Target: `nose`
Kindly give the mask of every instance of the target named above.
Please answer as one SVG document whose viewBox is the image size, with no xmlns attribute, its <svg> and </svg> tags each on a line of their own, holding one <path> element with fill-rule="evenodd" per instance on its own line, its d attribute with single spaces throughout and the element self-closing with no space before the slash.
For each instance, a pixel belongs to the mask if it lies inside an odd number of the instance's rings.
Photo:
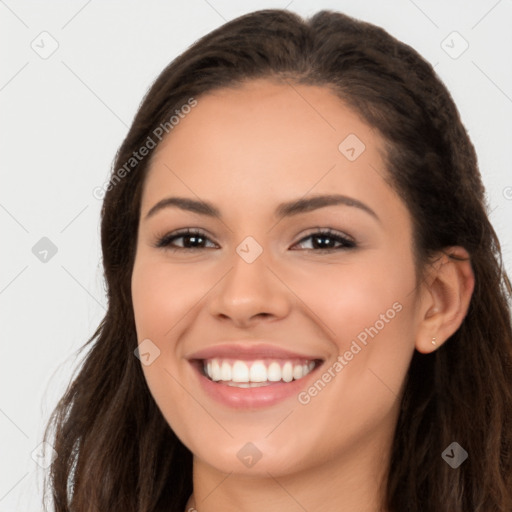
<svg viewBox="0 0 512 512">
<path fill-rule="evenodd" d="M 270 321 L 285 317 L 289 312 L 291 305 L 292 292 L 287 287 L 278 271 L 267 264 L 264 251 L 255 261 L 248 263 L 236 251 L 231 261 L 231 267 L 214 289 L 210 304 L 210 313 L 218 319 L 229 320 L 238 327 L 249 327 L 260 319 L 264 318 Z"/>
</svg>

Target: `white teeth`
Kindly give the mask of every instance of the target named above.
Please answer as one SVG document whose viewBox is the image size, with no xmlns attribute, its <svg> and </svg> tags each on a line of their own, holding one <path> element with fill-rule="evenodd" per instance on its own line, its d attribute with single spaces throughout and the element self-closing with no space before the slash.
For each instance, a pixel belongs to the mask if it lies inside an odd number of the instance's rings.
<svg viewBox="0 0 512 512">
<path fill-rule="evenodd" d="M 252 364 L 250 370 L 249 377 L 251 382 L 263 382 L 267 381 L 267 371 L 263 361 L 257 361 Z"/>
<path fill-rule="evenodd" d="M 303 366 L 301 365 L 295 365 L 293 368 L 293 378 L 296 380 L 302 378 L 303 374 Z"/>
<path fill-rule="evenodd" d="M 275 382 L 280 381 L 281 379 L 281 368 L 278 362 L 272 362 L 269 366 L 267 372 L 267 377 L 268 381 Z"/>
<path fill-rule="evenodd" d="M 210 360 L 204 361 L 204 371 L 207 377 L 214 381 L 222 381 L 228 383 L 228 385 L 240 387 L 256 387 L 274 382 L 283 381 L 287 383 L 293 380 L 298 380 L 304 377 L 314 369 L 315 365 L 314 361 L 303 362 L 297 361 L 267 360 L 257 360 L 252 362 L 239 360 L 227 360 L 215 358 Z"/>
<path fill-rule="evenodd" d="M 232 367 L 232 371 L 231 380 L 234 382 L 239 382 L 244 383 L 249 382 L 249 369 L 246 363 L 242 361 L 236 361 Z M 228 362 L 223 364 L 229 364 Z"/>
<path fill-rule="evenodd" d="M 217 381 L 221 380 L 221 372 L 219 362 L 217 359 L 214 359 L 211 364 L 211 376 L 212 380 Z"/>
<path fill-rule="evenodd" d="M 282 380 L 285 382 L 291 382 L 293 379 L 293 366 L 291 362 L 286 362 L 283 367 L 282 370 Z"/>
<path fill-rule="evenodd" d="M 223 362 L 220 368 L 220 380 L 227 381 L 231 380 L 232 376 L 232 372 L 231 367 L 227 362 Z"/>
</svg>

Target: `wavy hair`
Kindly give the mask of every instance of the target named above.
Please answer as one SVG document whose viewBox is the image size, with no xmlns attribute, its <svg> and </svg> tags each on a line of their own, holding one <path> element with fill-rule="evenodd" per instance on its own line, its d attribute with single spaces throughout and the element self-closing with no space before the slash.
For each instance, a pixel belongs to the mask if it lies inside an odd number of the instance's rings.
<svg viewBox="0 0 512 512">
<path fill-rule="evenodd" d="M 395 433 L 384 505 L 390 512 L 483 512 L 512 510 L 512 331 L 510 311 L 511 286 L 503 267 L 499 240 L 488 218 L 488 207 L 474 149 L 451 96 L 431 66 L 416 51 L 381 28 L 334 11 L 322 10 L 306 20 L 287 10 L 269 9 L 246 14 L 221 26 L 195 42 L 163 70 L 145 96 L 124 141 L 117 152 L 101 212 L 101 242 L 109 308 L 96 331 L 80 350 L 89 350 L 49 419 L 44 436 L 59 454 L 45 479 L 45 500 L 51 494 L 54 512 L 91 512 L 115 510 L 126 512 L 182 512 L 192 491 L 192 455 L 167 424 L 150 393 L 138 359 L 133 355 L 137 342 L 130 285 L 136 247 L 142 188 L 151 157 L 142 159 L 121 179 L 113 180 L 115 174 L 147 140 L 154 130 L 186 102 L 219 88 L 236 87 L 254 78 L 266 78 L 283 82 L 327 87 L 379 132 L 386 143 L 386 178 L 407 206 L 413 220 L 415 260 L 420 278 L 434 255 L 450 246 L 462 246 L 468 251 L 476 281 L 468 312 L 459 329 L 440 348 L 429 354 L 414 352 L 406 379 Z M 440 454 L 455 440 L 470 454 L 467 460 L 455 470 L 445 463 Z"/>
</svg>

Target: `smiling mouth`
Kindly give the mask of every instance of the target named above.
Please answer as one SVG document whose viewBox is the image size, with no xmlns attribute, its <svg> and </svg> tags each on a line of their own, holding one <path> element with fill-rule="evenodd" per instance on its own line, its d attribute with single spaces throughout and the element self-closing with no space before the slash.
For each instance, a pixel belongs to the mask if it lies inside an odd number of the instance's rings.
<svg viewBox="0 0 512 512">
<path fill-rule="evenodd" d="M 309 360 L 303 359 L 266 359 L 244 360 L 217 357 L 219 358 L 204 359 L 195 361 L 202 375 L 211 381 L 220 384 L 234 387 L 245 388 L 268 386 L 280 383 L 288 383 L 302 379 L 308 375 L 324 361 L 320 359 Z"/>
</svg>

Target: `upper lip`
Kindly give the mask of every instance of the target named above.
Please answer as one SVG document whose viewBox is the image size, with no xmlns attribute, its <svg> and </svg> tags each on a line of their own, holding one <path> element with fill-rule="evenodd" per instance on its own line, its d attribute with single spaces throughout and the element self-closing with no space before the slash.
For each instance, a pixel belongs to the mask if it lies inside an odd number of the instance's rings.
<svg viewBox="0 0 512 512">
<path fill-rule="evenodd" d="M 323 359 L 317 355 L 306 354 L 290 351 L 271 344 L 257 343 L 259 344 L 247 344 L 247 341 L 242 343 L 231 343 L 221 344 L 205 348 L 193 353 L 186 357 L 188 360 L 201 360 L 217 358 L 226 358 L 244 360 L 262 359 L 266 358 L 273 359 L 295 359 L 314 360 Z"/>
</svg>

